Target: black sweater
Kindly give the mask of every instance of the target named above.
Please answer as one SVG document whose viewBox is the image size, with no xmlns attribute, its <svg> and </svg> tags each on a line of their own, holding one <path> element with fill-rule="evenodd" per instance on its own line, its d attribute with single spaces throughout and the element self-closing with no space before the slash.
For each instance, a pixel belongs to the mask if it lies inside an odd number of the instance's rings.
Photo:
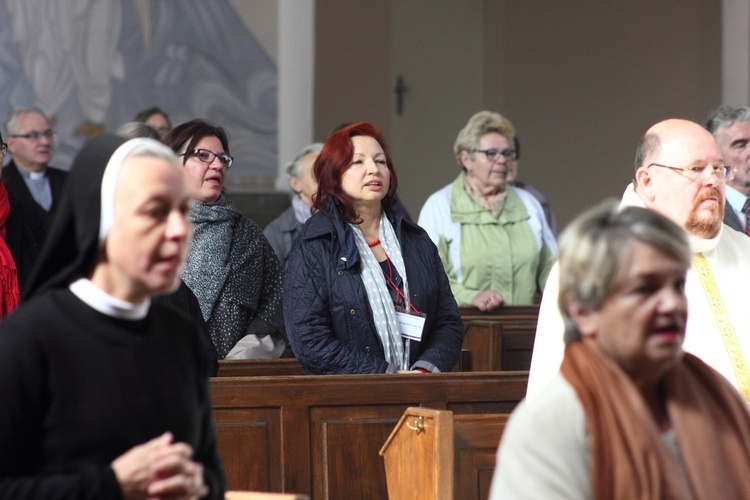
<svg viewBox="0 0 750 500">
<path fill-rule="evenodd" d="M 211 498 L 223 498 L 225 479 L 216 450 L 216 439 L 212 416 L 205 354 L 195 327 L 183 316 L 153 303 L 147 318 L 137 321 L 118 320 L 96 312 L 67 290 L 58 288 L 30 301 L 0 323 L 0 498 L 119 498 L 120 489 L 110 463 L 122 453 L 167 431 L 172 432 L 176 441 L 186 442 L 194 448 L 194 460 L 204 465 L 206 483 L 211 490 Z"/>
</svg>

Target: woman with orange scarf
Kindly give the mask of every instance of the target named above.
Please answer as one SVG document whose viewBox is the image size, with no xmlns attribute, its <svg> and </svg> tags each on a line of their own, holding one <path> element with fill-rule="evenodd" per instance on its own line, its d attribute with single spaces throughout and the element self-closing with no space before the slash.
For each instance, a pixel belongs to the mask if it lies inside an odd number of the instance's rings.
<svg viewBox="0 0 750 500">
<path fill-rule="evenodd" d="M 502 438 L 490 498 L 574 498 L 578 499 L 747 498 L 750 493 L 750 415 L 740 396 L 720 374 L 692 355 L 682 352 L 687 310 L 684 283 L 691 256 L 684 231 L 656 212 L 632 206 L 621 211 L 609 204 L 582 215 L 563 233 L 559 250 L 560 278 L 559 304 L 565 319 L 566 350 L 559 374 L 536 399 L 521 403 L 511 416 Z"/>
</svg>

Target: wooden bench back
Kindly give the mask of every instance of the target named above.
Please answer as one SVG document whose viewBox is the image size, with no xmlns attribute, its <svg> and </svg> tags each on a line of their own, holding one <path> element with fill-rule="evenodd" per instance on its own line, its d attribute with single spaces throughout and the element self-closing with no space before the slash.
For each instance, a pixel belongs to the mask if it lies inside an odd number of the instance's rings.
<svg viewBox="0 0 750 500">
<path fill-rule="evenodd" d="M 315 499 L 354 499 L 387 498 L 384 464 L 377 453 L 408 406 L 418 406 L 452 411 L 457 415 L 493 414 L 507 416 L 524 396 L 528 375 L 524 372 L 486 372 L 482 373 L 450 373 L 428 375 L 370 375 L 213 378 L 212 386 L 219 450 L 224 462 L 230 489 L 304 493 Z M 480 433 L 468 424 L 458 443 L 474 443 Z"/>
</svg>

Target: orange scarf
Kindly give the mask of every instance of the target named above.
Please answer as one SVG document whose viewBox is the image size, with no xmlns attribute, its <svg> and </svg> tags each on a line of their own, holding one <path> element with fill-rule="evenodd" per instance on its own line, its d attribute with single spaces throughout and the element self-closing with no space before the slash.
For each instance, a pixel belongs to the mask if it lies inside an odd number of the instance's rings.
<svg viewBox="0 0 750 500">
<path fill-rule="evenodd" d="M 0 293 L 0 317 L 4 317 L 16 308 L 19 302 L 20 295 L 18 282 L 16 265 L 9 249 L 5 242 L 6 228 L 5 223 L 10 212 L 10 204 L 8 194 L 3 183 L 0 181 Z"/>
<path fill-rule="evenodd" d="M 567 345 L 561 369 L 562 373 L 575 390 L 587 415 L 592 447 L 591 481 L 593 497 L 597 499 L 750 498 L 750 415 L 740 396 L 724 378 L 697 358 L 687 353 L 664 377 L 663 390 L 669 421 L 675 431 L 677 443 L 686 469 L 684 474 L 677 459 L 662 441 L 659 429 L 643 397 L 633 382 L 619 366 L 596 348 L 577 340 Z"/>
</svg>

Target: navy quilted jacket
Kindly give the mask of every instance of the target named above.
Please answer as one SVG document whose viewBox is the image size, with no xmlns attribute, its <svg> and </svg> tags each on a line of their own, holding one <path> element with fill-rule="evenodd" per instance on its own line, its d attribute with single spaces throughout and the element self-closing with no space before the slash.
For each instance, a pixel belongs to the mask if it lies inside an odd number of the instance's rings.
<svg viewBox="0 0 750 500">
<path fill-rule="evenodd" d="M 308 220 L 290 252 L 284 286 L 284 315 L 288 336 L 294 353 L 307 374 L 335 374 L 382 373 L 396 369 L 385 360 L 383 348 L 375 328 L 360 270 L 360 258 L 351 228 L 342 221 L 319 212 Z M 421 342 L 411 341 L 411 365 L 438 371 L 450 371 L 458 360 L 463 339 L 463 325 L 436 247 L 422 228 L 387 210 L 400 243 L 407 273 L 412 304 L 422 313 L 426 313 L 426 320 Z"/>
</svg>

